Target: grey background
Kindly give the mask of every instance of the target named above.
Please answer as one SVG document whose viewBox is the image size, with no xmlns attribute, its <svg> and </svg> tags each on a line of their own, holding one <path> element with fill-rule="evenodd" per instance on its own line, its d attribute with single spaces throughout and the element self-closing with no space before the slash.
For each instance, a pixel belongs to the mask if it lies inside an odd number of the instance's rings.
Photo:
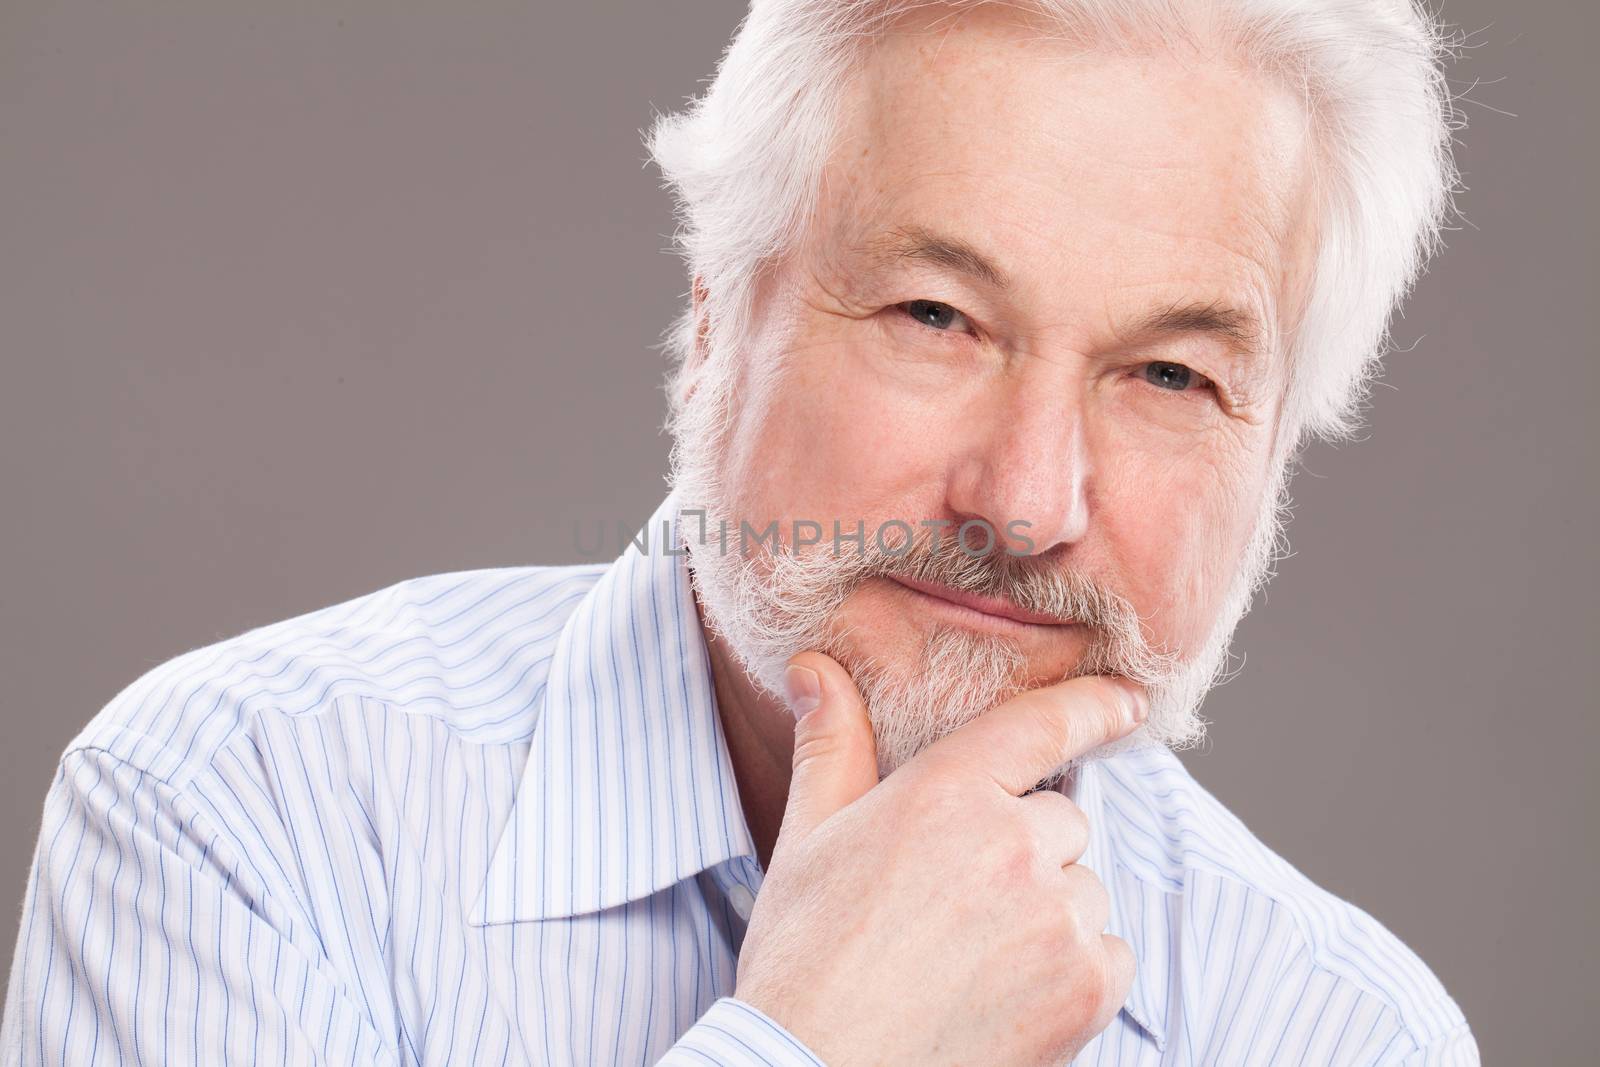
<svg viewBox="0 0 1600 1067">
<path fill-rule="evenodd" d="M 574 520 L 644 518 L 663 490 L 661 359 L 652 347 L 686 286 L 667 244 L 671 214 L 636 132 L 699 88 L 743 11 L 737 0 L 533 5 L 346 3 L 108 5 L 8 0 L 0 12 L 0 652 L 4 824 L 0 828 L 0 958 L 9 961 L 43 796 L 64 743 L 124 684 L 177 652 L 414 575 L 480 566 L 575 560 Z M 1596 842 L 1596 524 L 1596 239 L 1593 8 L 1556 1 L 1443 0 L 1445 17 L 1478 34 L 1451 77 L 1471 98 L 1461 149 L 1467 218 L 1410 302 L 1365 443 L 1313 452 L 1296 485 L 1295 552 L 1239 634 L 1248 667 L 1207 702 L 1213 741 L 1189 766 L 1266 841 L 1317 880 L 1375 914 L 1428 960 L 1467 1012 L 1489 1063 L 1593 1063 Z"/>
</svg>

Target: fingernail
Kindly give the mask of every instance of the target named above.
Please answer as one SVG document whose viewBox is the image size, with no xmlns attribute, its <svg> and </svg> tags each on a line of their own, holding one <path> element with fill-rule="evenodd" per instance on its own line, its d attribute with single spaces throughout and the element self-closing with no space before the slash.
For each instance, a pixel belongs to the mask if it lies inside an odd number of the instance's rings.
<svg viewBox="0 0 1600 1067">
<path fill-rule="evenodd" d="M 799 665 L 791 665 L 786 669 L 785 682 L 788 702 L 791 710 L 797 720 L 821 704 L 820 679 L 815 671 Z"/>
</svg>

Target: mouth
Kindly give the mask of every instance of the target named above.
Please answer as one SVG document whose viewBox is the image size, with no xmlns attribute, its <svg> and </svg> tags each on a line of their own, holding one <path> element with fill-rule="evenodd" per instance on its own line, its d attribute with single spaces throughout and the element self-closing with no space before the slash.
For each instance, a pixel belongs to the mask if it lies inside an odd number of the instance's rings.
<svg viewBox="0 0 1600 1067">
<path fill-rule="evenodd" d="M 1076 625 L 1073 621 L 1026 610 L 1002 597 L 987 596 L 958 590 L 936 583 L 890 575 L 890 580 L 913 594 L 928 607 L 941 612 L 956 622 L 971 628 L 1005 631 L 1042 626 L 1062 627 Z"/>
</svg>

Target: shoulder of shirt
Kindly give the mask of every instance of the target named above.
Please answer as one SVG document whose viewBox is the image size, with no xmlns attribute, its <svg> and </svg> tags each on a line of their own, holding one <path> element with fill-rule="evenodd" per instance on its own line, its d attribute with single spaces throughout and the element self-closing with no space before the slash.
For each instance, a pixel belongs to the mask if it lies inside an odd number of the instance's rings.
<svg viewBox="0 0 1600 1067">
<path fill-rule="evenodd" d="M 1141 882 L 1167 894 L 1181 895 L 1200 875 L 1231 883 L 1291 921 L 1314 965 L 1337 980 L 1348 982 L 1387 1005 L 1419 1048 L 1448 1038 L 1466 1025 L 1462 1012 L 1430 969 L 1404 942 L 1365 911 L 1322 888 L 1265 845 L 1164 747 L 1135 749 L 1103 762 L 1105 817 L 1113 824 L 1117 864 Z"/>
<path fill-rule="evenodd" d="M 530 736 L 561 627 L 606 569 L 606 564 L 471 569 L 410 578 L 348 600 L 256 628 L 173 657 L 145 672 L 112 698 L 67 746 L 62 758 L 79 749 L 98 748 L 174 784 L 203 767 L 258 715 L 314 716 L 349 701 L 380 702 L 391 712 L 435 717 L 469 743 L 509 743 Z"/>
</svg>

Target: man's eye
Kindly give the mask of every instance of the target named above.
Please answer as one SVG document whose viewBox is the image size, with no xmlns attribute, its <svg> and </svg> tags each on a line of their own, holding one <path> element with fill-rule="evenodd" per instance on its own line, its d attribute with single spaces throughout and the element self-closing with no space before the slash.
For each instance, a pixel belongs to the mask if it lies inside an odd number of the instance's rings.
<svg viewBox="0 0 1600 1067">
<path fill-rule="evenodd" d="M 1144 378 L 1152 384 L 1164 389 L 1175 391 L 1182 391 L 1192 388 L 1203 388 L 1209 384 L 1209 380 L 1182 364 L 1158 361 L 1146 364 L 1143 369 Z"/>
<path fill-rule="evenodd" d="M 969 329 L 970 325 L 965 315 L 950 305 L 931 300 L 920 299 L 902 303 L 899 307 L 908 315 L 919 322 L 936 330 L 947 331 L 953 329 Z"/>
</svg>

